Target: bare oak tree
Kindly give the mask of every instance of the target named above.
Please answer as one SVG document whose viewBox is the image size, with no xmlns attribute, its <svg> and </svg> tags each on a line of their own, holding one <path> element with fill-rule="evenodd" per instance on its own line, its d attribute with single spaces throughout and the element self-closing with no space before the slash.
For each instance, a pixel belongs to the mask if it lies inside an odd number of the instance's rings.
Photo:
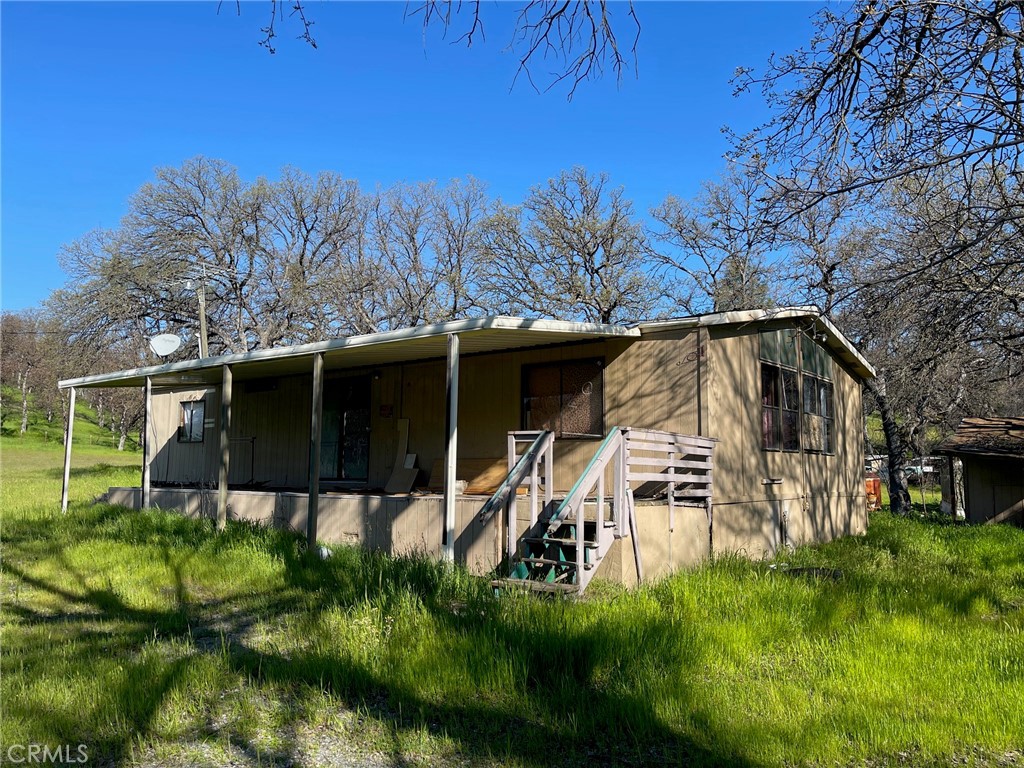
<svg viewBox="0 0 1024 768">
<path fill-rule="evenodd" d="M 769 122 L 747 136 L 737 137 L 737 154 L 764 170 L 773 195 L 785 203 L 774 208 L 777 221 L 786 221 L 837 197 L 862 190 L 877 198 L 898 189 L 904 206 L 916 206 L 921 217 L 936 216 L 929 250 L 912 268 L 894 261 L 887 277 L 894 292 L 907 281 L 921 281 L 931 269 L 941 276 L 947 267 L 961 278 L 972 301 L 998 297 L 1004 313 L 1021 314 L 1021 276 L 1011 267 L 1024 218 L 1021 159 L 1024 137 L 1024 12 L 1019 1 L 964 2 L 893 0 L 861 0 L 844 12 L 820 11 L 816 35 L 809 48 L 772 60 L 762 76 L 745 69 L 737 76 L 740 89 L 760 86 L 775 114 Z M 990 326 L 993 342 L 1024 348 L 998 321 Z M 942 201 L 942 210 L 928 207 L 931 199 Z"/>
<path fill-rule="evenodd" d="M 495 311 L 541 317 L 573 318 L 602 323 L 624 322 L 651 315 L 660 295 L 657 283 L 648 270 L 646 236 L 621 188 L 611 188 L 606 174 L 592 175 L 578 166 L 536 187 L 519 207 L 497 203 L 482 230 L 484 301 Z"/>
<path fill-rule="evenodd" d="M 770 60 L 767 71 L 757 76 L 751 69 L 740 69 L 736 80 L 739 90 L 760 86 L 775 115 L 769 123 L 740 141 L 740 150 L 756 150 L 763 159 L 786 159 L 796 177 L 787 190 L 810 205 L 825 196 L 919 174 L 944 166 L 955 166 L 968 171 L 1018 167 L 1024 142 L 1024 19 L 1019 1 L 966 2 L 899 0 L 861 0 L 840 13 L 827 8 L 818 13 L 816 34 L 808 49 Z"/>
<path fill-rule="evenodd" d="M 19 425 L 19 434 L 27 432 L 29 424 L 29 398 L 32 393 L 46 384 L 41 375 L 45 360 L 41 318 L 39 311 L 27 311 L 18 313 L 4 312 L 0 317 L 0 382 L 18 391 Z"/>
<path fill-rule="evenodd" d="M 815 209 L 827 220 L 827 205 L 844 196 L 863 191 L 871 202 L 870 220 L 886 234 L 872 245 L 868 268 L 847 290 L 844 311 L 865 314 L 864 340 L 868 346 L 891 334 L 877 360 L 885 371 L 884 386 L 874 392 L 884 419 L 892 415 L 886 431 L 892 468 L 898 477 L 915 420 L 898 406 L 921 393 L 921 381 L 945 380 L 944 394 L 959 391 L 948 382 L 962 375 L 971 381 L 986 377 L 968 369 L 977 350 L 1017 371 L 1024 356 L 1023 328 L 1024 277 L 1020 271 L 1022 231 L 1021 153 L 1024 139 L 1024 8 L 1016 1 L 952 2 L 945 0 L 860 0 L 838 12 L 827 8 L 817 15 L 817 33 L 808 48 L 771 60 L 765 73 L 738 72 L 738 90 L 760 87 L 774 114 L 768 123 L 747 135 L 735 137 L 737 157 L 764 169 L 779 227 Z M 930 405 L 920 402 L 912 409 L 934 421 L 938 417 Z M 959 359 L 964 364 L 956 375 L 940 375 L 940 369 Z"/>
<path fill-rule="evenodd" d="M 1023 392 L 1024 361 L 1019 342 L 1024 336 L 1024 324 L 1016 295 L 1024 284 L 1024 255 L 1017 240 L 978 236 L 980 230 L 988 231 L 991 223 L 977 213 L 992 206 L 964 206 L 963 196 L 1001 197 L 998 175 L 988 177 L 982 189 L 973 191 L 962 188 L 957 175 L 948 173 L 946 185 L 937 184 L 942 174 L 935 173 L 927 191 L 918 188 L 919 176 L 892 181 L 874 209 L 875 233 L 864 243 L 854 297 L 840 306 L 844 326 L 853 332 L 878 370 L 878 380 L 867 385 L 881 417 L 887 445 L 894 511 L 903 511 L 908 501 L 903 467 L 909 454 L 920 455 L 932 447 L 926 437 L 930 429 L 942 435 L 951 431 L 962 417 L 974 415 L 1005 415 L 1024 404 L 1013 392 Z M 945 258 L 948 242 L 973 241 L 956 259 Z"/>
<path fill-rule="evenodd" d="M 757 173 L 746 172 L 735 166 L 730 166 L 718 182 L 705 182 L 697 198 L 685 202 L 672 194 L 650 213 L 658 226 L 652 233 L 653 239 L 662 246 L 655 252 L 655 260 L 678 305 L 690 312 L 715 311 L 764 307 L 772 303 L 773 288 L 772 249 L 774 232 L 766 223 L 762 199 L 764 189 Z"/>
<path fill-rule="evenodd" d="M 523 76 L 538 91 L 534 70 L 542 65 L 546 68 L 547 90 L 566 83 L 570 101 L 581 83 L 603 76 L 606 68 L 610 68 L 620 82 L 632 58 L 634 65 L 641 27 L 632 1 L 614 3 L 609 0 L 526 0 L 516 7 L 509 46 L 519 61 L 512 86 Z M 437 28 L 445 36 L 469 47 L 485 40 L 485 18 L 489 10 L 478 0 L 426 0 L 406 6 L 406 16 L 420 18 L 424 34 Z M 313 34 L 314 20 L 309 16 L 306 0 L 289 0 L 287 7 L 283 0 L 271 0 L 267 23 L 261 30 L 263 36 L 259 43 L 271 53 L 276 53 L 278 32 L 283 25 L 292 24 L 297 38 L 316 49 L 318 44 Z M 625 45 L 620 43 L 618 31 L 624 28 L 628 37 Z M 236 11 L 241 12 L 240 1 L 236 0 Z"/>
</svg>

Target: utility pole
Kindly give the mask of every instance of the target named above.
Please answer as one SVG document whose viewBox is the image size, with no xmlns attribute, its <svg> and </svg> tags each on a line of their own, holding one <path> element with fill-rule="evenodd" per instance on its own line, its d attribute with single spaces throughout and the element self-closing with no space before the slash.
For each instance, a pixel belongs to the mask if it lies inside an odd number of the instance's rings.
<svg viewBox="0 0 1024 768">
<path fill-rule="evenodd" d="M 205 279 L 205 267 L 204 270 L 204 277 L 200 281 L 197 291 L 199 304 L 199 319 L 200 323 L 199 346 L 199 355 L 200 359 L 208 357 L 207 315 L 206 310 Z"/>
<path fill-rule="evenodd" d="M 197 293 L 199 312 L 199 325 L 200 325 L 198 342 L 199 346 L 199 360 L 208 357 L 208 339 L 205 286 L 207 277 L 205 263 L 202 268 L 202 276 L 196 281 L 189 279 L 185 281 L 185 288 L 190 289 L 195 288 Z"/>
</svg>

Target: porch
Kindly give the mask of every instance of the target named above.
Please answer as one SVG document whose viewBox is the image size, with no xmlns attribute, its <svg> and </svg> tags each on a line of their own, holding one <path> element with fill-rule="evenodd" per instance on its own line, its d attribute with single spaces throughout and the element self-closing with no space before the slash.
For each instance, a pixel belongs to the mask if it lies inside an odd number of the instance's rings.
<svg viewBox="0 0 1024 768">
<path fill-rule="evenodd" d="M 146 436 L 141 490 L 113 490 L 110 499 L 138 507 L 166 507 L 214 517 L 221 529 L 229 518 L 258 520 L 304 531 L 310 549 L 319 541 L 356 543 L 396 554 L 413 550 L 464 564 L 476 573 L 494 572 L 502 562 L 511 563 L 511 574 L 582 590 L 606 557 L 614 560 L 622 539 L 632 539 L 632 576 L 622 564 L 617 581 L 644 577 L 640 548 L 645 535 L 635 513 L 639 506 L 666 520 L 651 536 L 653 549 L 668 541 L 666 569 L 689 563 L 675 554 L 689 546 L 673 539 L 680 508 L 694 505 L 706 521 L 692 539 L 711 543 L 711 438 L 683 435 L 702 432 L 704 413 L 700 391 L 700 355 L 690 359 L 701 335 L 687 330 L 646 343 L 635 328 L 497 317 L 463 321 L 85 377 L 60 382 L 74 400 L 77 387 L 141 386 L 146 399 Z M 62 509 L 66 510 L 71 440 L 68 436 Z M 481 464 L 488 482 L 466 473 L 463 464 Z M 544 552 L 526 552 L 527 539 L 539 539 Z M 576 543 L 553 544 L 558 527 Z M 608 422 L 642 425 L 653 429 L 606 427 Z M 515 425 L 534 432 L 509 433 L 506 462 L 506 430 Z M 647 575 L 660 572 L 654 559 Z"/>
<path fill-rule="evenodd" d="M 476 575 L 506 574 L 518 585 L 548 591 L 582 592 L 594 576 L 629 584 L 705 560 L 711 552 L 711 456 L 714 440 L 663 432 L 614 427 L 598 447 L 586 471 L 568 492 L 557 493 L 547 479 L 554 476 L 553 436 L 550 431 L 508 433 L 508 472 L 491 494 L 459 493 L 454 496 L 454 560 Z M 415 553 L 437 558 L 447 557 L 444 532 L 450 506 L 444 494 L 421 490 L 405 493 L 321 489 L 316 497 L 318 540 L 330 545 L 347 544 L 396 555 Z M 308 532 L 310 493 L 296 490 L 254 490 L 231 488 L 224 494 L 212 484 L 208 486 L 151 487 L 145 502 L 143 488 L 110 488 L 106 501 L 132 508 L 152 507 L 178 510 L 191 517 L 217 519 L 220 508 L 226 510 L 226 518 Z M 575 561 L 577 550 L 585 560 Z"/>
</svg>

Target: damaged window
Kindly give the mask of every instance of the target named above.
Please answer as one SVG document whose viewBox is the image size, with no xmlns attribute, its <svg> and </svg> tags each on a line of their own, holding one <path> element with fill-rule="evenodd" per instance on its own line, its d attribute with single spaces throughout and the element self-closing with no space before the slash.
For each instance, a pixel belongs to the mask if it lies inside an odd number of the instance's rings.
<svg viewBox="0 0 1024 768">
<path fill-rule="evenodd" d="M 603 416 L 603 361 L 591 360 L 523 366 L 523 395 L 522 400 L 523 428 L 527 430 L 551 430 L 558 438 L 583 438 L 602 437 L 604 433 Z"/>
<path fill-rule="evenodd" d="M 804 444 L 806 450 L 825 453 L 834 453 L 834 418 L 833 383 L 804 374 L 803 384 Z"/>
<path fill-rule="evenodd" d="M 830 353 L 809 335 L 794 328 L 760 332 L 760 345 L 762 404 L 762 446 L 766 450 L 799 451 L 834 454 L 835 440 L 834 392 L 832 381 L 832 359 Z"/>
</svg>

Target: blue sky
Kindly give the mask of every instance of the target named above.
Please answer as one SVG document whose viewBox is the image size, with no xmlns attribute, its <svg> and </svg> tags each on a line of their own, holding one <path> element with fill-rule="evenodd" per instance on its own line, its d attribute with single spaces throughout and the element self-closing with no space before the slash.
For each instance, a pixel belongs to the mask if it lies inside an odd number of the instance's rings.
<svg viewBox="0 0 1024 768">
<path fill-rule="evenodd" d="M 312 174 L 328 169 L 358 180 L 367 189 L 401 180 L 416 181 L 473 175 L 489 184 L 492 194 L 515 203 L 533 186 L 576 164 L 609 174 L 642 213 L 671 193 L 689 197 L 720 172 L 727 147 L 721 127 L 748 128 L 766 116 L 758 94 L 734 99 L 729 79 L 738 65 L 762 67 L 772 52 L 785 53 L 808 43 L 817 3 L 641 2 L 636 7 L 642 25 L 637 78 L 631 70 L 618 87 L 613 75 L 582 85 L 570 103 L 563 88 L 539 94 L 523 82 L 509 92 L 518 59 L 508 50 L 513 3 L 484 5 L 487 40 L 469 49 L 423 33 L 418 18 L 404 20 L 405 2 L 307 2 L 319 50 L 292 38 L 300 31 L 292 23 L 281 26 L 276 56 L 257 46 L 268 3 L 242 3 L 240 17 L 229 0 L 217 12 L 217 3 L 0 2 L 0 143 L 2 222 L 0 306 L 14 310 L 37 305 L 66 280 L 56 261 L 60 246 L 96 228 L 116 226 L 132 193 L 152 178 L 153 170 L 202 154 L 235 164 L 244 178 L 273 177 L 287 164 Z"/>
</svg>

